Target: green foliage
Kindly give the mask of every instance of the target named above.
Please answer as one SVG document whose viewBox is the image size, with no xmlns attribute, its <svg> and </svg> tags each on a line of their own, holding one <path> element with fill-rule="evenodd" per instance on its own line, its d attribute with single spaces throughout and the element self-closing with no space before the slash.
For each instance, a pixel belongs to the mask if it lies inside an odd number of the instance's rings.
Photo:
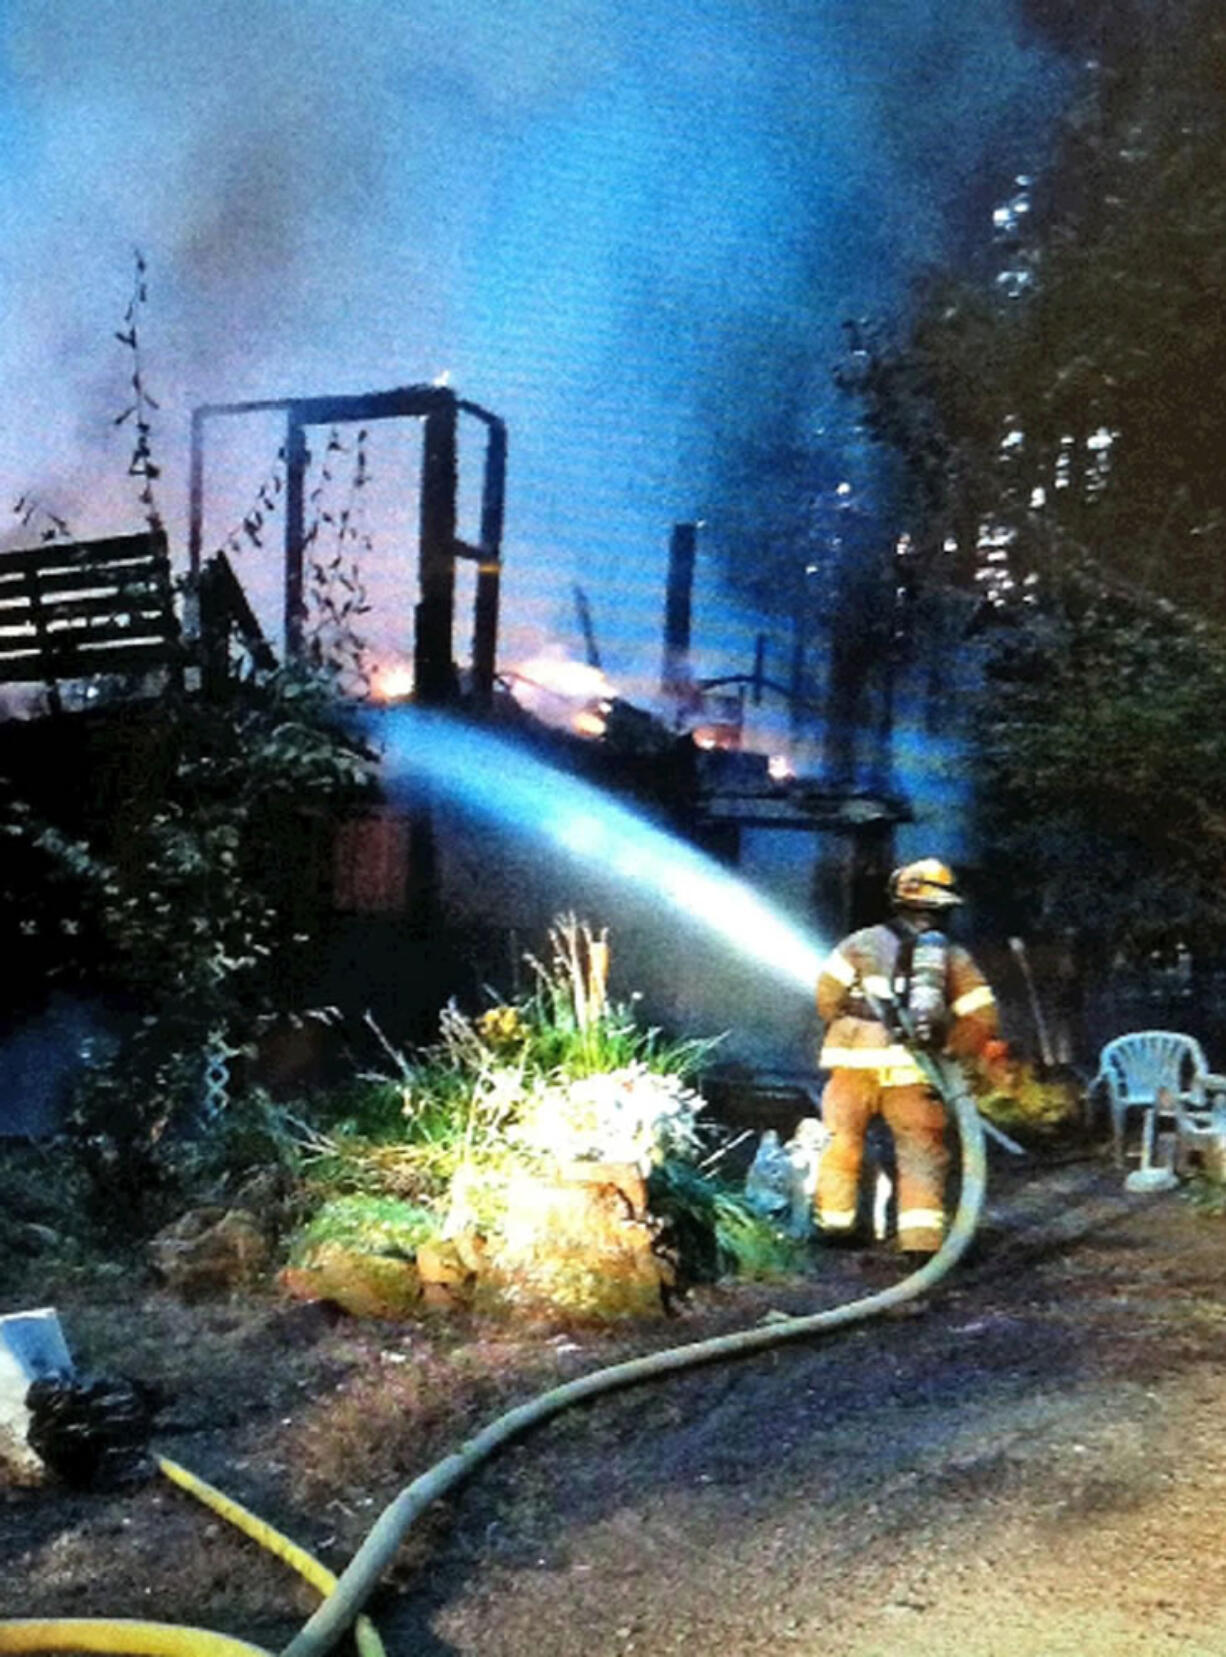
<svg viewBox="0 0 1226 1657">
<path fill-rule="evenodd" d="M 473 1020 L 453 1003 L 441 1010 L 439 1038 L 416 1055 L 393 1046 L 368 1016 L 367 1021 L 392 1072 L 367 1071 L 346 1090 L 352 1109 L 341 1129 L 352 1145 L 364 1139 L 376 1145 L 392 1142 L 413 1147 L 422 1166 L 445 1178 L 464 1162 L 496 1152 L 524 1097 L 524 1068 L 518 1057 L 518 1015 L 513 1008 L 499 1008 L 483 1019 Z"/>
<path fill-rule="evenodd" d="M 698 1113 L 701 1101 L 688 1085 L 712 1042 L 672 1042 L 636 1023 L 632 1010 L 609 1000 L 606 991 L 607 939 L 566 915 L 552 928 L 549 964 L 532 961 L 535 983 L 527 995 L 471 1016 L 452 1004 L 442 1011 L 438 1040 L 418 1052 L 402 1052 L 367 1018 L 386 1068 L 368 1071 L 333 1098 L 331 1119 L 304 1139 L 304 1175 L 326 1215 L 372 1212 L 398 1214 L 403 1203 L 442 1226 L 499 1233 L 518 1172 L 536 1172 L 552 1161 L 592 1160 L 636 1164 L 648 1173 L 649 1204 L 688 1281 L 710 1281 L 725 1275 L 768 1279 L 800 1269 L 802 1248 L 750 1208 L 739 1191 L 703 1172 L 697 1162 L 707 1147 Z"/>
<path fill-rule="evenodd" d="M 122 801 L 122 832 L 97 847 L 69 841 L 48 825 L 39 842 L 80 878 L 111 950 L 110 971 L 142 1005 L 179 1025 L 245 1037 L 257 1012 L 277 1008 L 273 952 L 293 944 L 294 882 L 306 872 L 311 813 L 358 791 L 371 775 L 370 761 L 348 734 L 328 686 L 304 670 L 284 667 L 224 708 L 193 701 L 167 705 L 161 731 L 168 763 L 159 789 Z"/>
<path fill-rule="evenodd" d="M 353 1193 L 332 1198 L 321 1205 L 296 1235 L 291 1252 L 291 1261 L 307 1260 L 322 1244 L 334 1244 L 371 1254 L 388 1254 L 411 1258 L 420 1244 L 439 1230 L 438 1215 L 425 1208 L 387 1195 L 364 1193 Z"/>
<path fill-rule="evenodd" d="M 502 1186 L 515 1168 L 539 1163 L 546 1152 L 588 1155 L 593 1133 L 613 1156 L 634 1160 L 656 1140 L 688 1144 L 694 1097 L 683 1084 L 712 1043 L 664 1041 L 659 1031 L 639 1027 L 630 1010 L 606 999 L 604 941 L 567 915 L 551 931 L 553 950 L 548 968 L 533 960 L 535 983 L 529 994 L 472 1016 L 451 1003 L 440 1014 L 438 1039 L 417 1051 L 405 1051 L 391 1042 L 368 1014 L 364 1024 L 382 1063 L 368 1066 L 341 1088 L 296 1110 L 297 1151 L 304 1180 L 317 1201 L 348 1193 L 408 1200 L 439 1213 L 458 1203 L 496 1220 Z M 323 1009 L 321 1016 L 338 1019 L 335 1009 Z"/>
<path fill-rule="evenodd" d="M 648 1187 L 651 1210 L 664 1221 L 666 1241 L 677 1250 L 683 1280 L 708 1283 L 727 1276 L 750 1281 L 773 1280 L 805 1270 L 807 1249 L 747 1203 L 741 1190 L 707 1174 L 693 1164 L 668 1157 L 651 1170 Z"/>
<path fill-rule="evenodd" d="M 1183 1185 L 1181 1194 L 1199 1215 L 1212 1220 L 1220 1220 L 1226 1217 L 1226 1183 L 1201 1172 L 1197 1172 Z"/>
<path fill-rule="evenodd" d="M 1226 133 L 1226 22 L 1214 0 L 1171 0 L 1138 51 L 1131 40 L 1108 41 L 1045 173 L 1036 182 L 1014 233 L 996 244 L 982 280 L 937 271 L 923 281 L 903 330 L 855 323 L 841 381 L 859 398 L 872 435 L 902 455 L 912 487 L 908 525 L 936 558 L 952 536 L 958 574 L 973 575 L 979 530 L 986 523 L 1009 533 L 1014 602 L 1026 572 L 1039 571 L 1047 589 L 1090 579 L 1117 581 L 1226 619 L 1226 579 L 1220 554 L 1226 527 L 1226 482 L 1219 462 L 1226 423 L 1218 388 L 1226 353 L 1226 322 L 1218 299 L 1226 284 L 1226 186 L 1219 160 Z"/>
<path fill-rule="evenodd" d="M 80 1166 L 53 1144 L 35 1142 L 7 1147 L 0 1165 L 0 1280 L 8 1287 L 28 1272 L 35 1275 L 38 1262 L 49 1256 L 60 1263 L 74 1263 L 88 1258 L 96 1242 L 86 1209 L 87 1190 Z"/>
<path fill-rule="evenodd" d="M 278 1169 L 291 1183 L 303 1179 L 315 1140 L 308 1101 L 283 1102 L 259 1087 L 237 1089 L 224 1110 L 202 1130 L 173 1140 L 163 1153 L 184 1186 L 194 1189 L 203 1185 L 233 1188 L 248 1175 Z"/>
<path fill-rule="evenodd" d="M 1226 741 L 1219 713 L 1226 687 L 1226 645 L 1181 626 L 1105 602 L 1088 607 L 1042 639 L 1009 637 L 998 647 L 978 726 L 981 831 L 1015 889 L 1041 923 L 1073 928 L 1101 949 L 1137 954 L 1181 939 L 1192 947 L 1214 945 L 1226 932 L 1226 911 L 1221 876 L 1226 857 Z"/>
<path fill-rule="evenodd" d="M 131 1011 L 119 1052 L 84 1076 L 71 1121 L 97 1196 L 112 1213 L 135 1223 L 176 1160 L 166 1149 L 176 1120 L 202 1105 L 205 1057 L 214 1052 L 239 1057 L 271 1015 L 293 1011 L 303 987 L 298 966 L 318 912 L 328 813 L 371 786 L 375 763 L 349 726 L 344 690 L 363 686 L 360 642 L 352 629 L 365 606 L 353 554 L 363 547 L 353 499 L 366 480 L 365 433 L 360 433 L 348 505 L 335 518 L 328 501 L 329 456 L 346 451 L 332 434 L 305 538 L 311 550 L 305 661 L 261 671 L 219 702 L 167 692 L 156 706 L 127 710 L 128 682 L 95 683 L 95 706 L 138 740 L 135 759 L 115 740 L 76 800 L 6 801 L 0 831 L 10 842 L 5 864 L 17 874 L 0 894 L 29 959 L 46 974 L 74 971 Z M 111 423 L 132 436 L 127 468 L 148 524 L 161 530 L 153 436 L 155 410 L 143 363 L 139 323 L 148 300 L 147 265 L 138 251 L 131 295 L 116 337 L 128 356 L 123 406 Z M 69 525 L 28 494 L 15 510 L 46 539 L 70 538 Z M 336 529 L 334 555 L 320 547 L 323 525 Z M 243 528 L 258 545 L 258 525 L 249 513 Z M 262 487 L 261 503 L 271 509 L 275 489 Z"/>
<path fill-rule="evenodd" d="M 450 1003 L 440 1014 L 439 1039 L 414 1054 L 395 1048 L 368 1017 L 386 1069 L 366 1071 L 346 1092 L 350 1107 L 347 1130 L 375 1141 L 397 1140 L 432 1149 L 442 1164 L 502 1155 L 509 1134 L 551 1091 L 589 1079 L 620 1075 L 632 1086 L 635 1075 L 677 1079 L 678 1084 L 695 1075 L 715 1044 L 712 1040 L 667 1040 L 659 1030 L 639 1025 L 631 1007 L 607 999 L 607 939 L 569 915 L 560 917 L 550 932 L 552 951 L 547 965 L 530 956 L 535 981 L 530 993 L 514 1001 L 496 1003 L 474 1017 Z"/>
<path fill-rule="evenodd" d="M 72 1120 L 78 1139 L 98 1151 L 97 1186 L 110 1207 L 136 1220 L 166 1163 L 163 1141 L 173 1121 L 203 1103 L 204 1055 L 217 1043 L 236 1053 L 254 1039 L 267 1016 L 291 1010 L 300 988 L 295 970 L 315 914 L 316 837 L 329 809 L 364 789 L 372 773 L 371 761 L 347 730 L 345 712 L 325 678 L 301 668 L 285 668 L 248 687 L 230 704 L 168 699 L 146 717 L 153 763 L 128 777 L 104 820 L 67 829 L 28 810 L 11 818 L 10 831 L 51 873 L 59 911 L 71 908 L 80 970 L 136 1011 L 118 1053 L 83 1077 Z"/>
<path fill-rule="evenodd" d="M 979 1108 L 985 1117 L 1005 1131 L 1034 1135 L 1040 1139 L 1060 1133 L 1080 1120 L 1083 1107 L 1083 1090 L 1079 1085 L 1061 1078 L 1042 1079 L 1030 1065 L 1015 1064 L 1008 1078 L 982 1076 L 973 1078 L 973 1086 Z"/>
</svg>

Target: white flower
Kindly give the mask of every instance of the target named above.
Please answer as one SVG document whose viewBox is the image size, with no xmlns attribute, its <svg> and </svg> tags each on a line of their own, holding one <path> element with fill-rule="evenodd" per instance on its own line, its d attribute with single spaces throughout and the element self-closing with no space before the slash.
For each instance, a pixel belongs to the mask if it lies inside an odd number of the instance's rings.
<svg viewBox="0 0 1226 1657">
<path fill-rule="evenodd" d="M 676 1076 L 657 1073 L 638 1062 L 618 1070 L 546 1085 L 526 1109 L 518 1134 L 522 1142 L 559 1160 L 590 1160 L 638 1164 L 645 1172 L 666 1154 L 689 1154 L 698 1148 L 697 1116 L 702 1104 L 701 1097 Z"/>
</svg>

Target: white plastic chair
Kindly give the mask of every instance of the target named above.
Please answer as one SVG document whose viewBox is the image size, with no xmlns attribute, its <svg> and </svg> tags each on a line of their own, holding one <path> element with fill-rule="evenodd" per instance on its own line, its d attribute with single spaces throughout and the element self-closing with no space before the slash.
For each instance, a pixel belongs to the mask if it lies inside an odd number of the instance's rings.
<svg viewBox="0 0 1226 1657">
<path fill-rule="evenodd" d="M 1112 1123 L 1115 1164 L 1123 1166 L 1127 1111 L 1153 1109 L 1156 1123 L 1167 1117 L 1174 1127 L 1176 1136 L 1175 1171 L 1183 1171 L 1192 1148 L 1226 1133 L 1226 1103 L 1215 1103 L 1218 1095 L 1226 1096 L 1226 1076 L 1210 1073 L 1201 1044 L 1194 1037 L 1175 1032 L 1152 1030 L 1118 1036 L 1102 1049 L 1098 1072 L 1089 1088 L 1091 1098 L 1100 1086 L 1106 1090 Z"/>
</svg>

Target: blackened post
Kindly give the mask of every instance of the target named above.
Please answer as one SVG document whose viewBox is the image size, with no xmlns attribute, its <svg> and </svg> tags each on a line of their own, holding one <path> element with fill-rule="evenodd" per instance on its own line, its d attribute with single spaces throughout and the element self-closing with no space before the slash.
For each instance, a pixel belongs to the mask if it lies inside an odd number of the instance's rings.
<svg viewBox="0 0 1226 1657">
<path fill-rule="evenodd" d="M 193 641 L 202 652 L 209 648 L 202 641 L 202 611 L 203 599 L 201 591 L 203 526 L 203 449 L 204 413 L 199 407 L 192 411 L 190 431 L 189 517 L 188 537 L 189 571 L 185 595 L 185 632 L 189 641 Z"/>
<path fill-rule="evenodd" d="M 457 469 L 457 409 L 453 398 L 425 417 L 420 514 L 419 568 L 420 598 L 416 612 L 415 643 L 415 698 L 420 705 L 443 705 L 455 700 L 457 690 L 452 641 L 454 596 Z"/>
<path fill-rule="evenodd" d="M 285 567 L 284 576 L 284 635 L 286 660 L 297 659 L 302 653 L 305 612 L 303 589 L 305 518 L 304 507 L 304 491 L 308 452 L 304 428 L 290 408 L 287 422 L 285 463 L 286 471 Z"/>
<path fill-rule="evenodd" d="M 691 601 L 696 552 L 697 524 L 683 523 L 674 526 L 671 537 L 666 598 L 664 653 L 660 690 L 665 694 L 678 695 L 690 689 L 690 664 Z"/>
<path fill-rule="evenodd" d="M 472 694 L 475 707 L 488 711 L 492 706 L 497 644 L 500 586 L 500 554 L 503 525 L 507 446 L 506 426 L 499 420 L 491 420 L 487 436 L 480 533 L 481 555 L 477 572 L 472 658 Z"/>
<path fill-rule="evenodd" d="M 807 639 L 805 623 L 800 608 L 793 614 L 792 631 L 792 649 L 790 674 L 789 729 L 792 742 L 797 742 L 801 736 L 801 710 L 805 699 L 807 652 Z"/>
<path fill-rule="evenodd" d="M 602 665 L 595 633 L 590 604 L 586 592 L 577 583 L 574 587 L 575 606 L 580 626 L 584 639 L 587 665 L 599 669 Z"/>
<path fill-rule="evenodd" d="M 189 573 L 193 590 L 200 578 L 203 529 L 203 411 L 199 408 L 192 410 L 190 433 L 189 526 Z"/>
</svg>

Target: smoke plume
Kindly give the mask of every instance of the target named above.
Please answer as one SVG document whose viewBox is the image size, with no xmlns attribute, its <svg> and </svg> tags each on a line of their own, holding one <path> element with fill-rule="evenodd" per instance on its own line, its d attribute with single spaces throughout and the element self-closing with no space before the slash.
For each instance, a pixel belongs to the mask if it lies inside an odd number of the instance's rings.
<svg viewBox="0 0 1226 1657">
<path fill-rule="evenodd" d="M 753 457 L 836 419 L 827 380 L 842 317 L 896 299 L 913 271 L 967 233 L 966 212 L 1039 141 L 1061 79 L 1009 0 L 655 0 L 477 0 L 473 3 L 302 0 L 8 0 L 0 40 L 0 270 L 7 326 L 1 344 L 0 480 L 12 495 L 34 488 L 87 535 L 139 524 L 125 472 L 125 355 L 112 337 L 130 293 L 132 247 L 147 257 L 151 295 L 141 323 L 149 384 L 159 401 L 162 511 L 182 535 L 187 418 L 202 401 L 371 390 L 448 375 L 461 393 L 506 418 L 512 437 L 506 580 L 508 648 L 574 635 L 572 582 L 589 592 L 606 667 L 631 684 L 657 673 L 668 528 L 713 508 L 712 545 L 734 489 L 744 513 L 756 510 Z M 400 626 L 413 576 L 404 551 L 387 546 L 373 575 L 401 597 L 373 628 Z M 715 570 L 701 566 L 711 649 L 741 650 L 736 629 L 721 638 Z M 247 461 L 253 488 L 271 460 L 265 433 Z"/>
</svg>

